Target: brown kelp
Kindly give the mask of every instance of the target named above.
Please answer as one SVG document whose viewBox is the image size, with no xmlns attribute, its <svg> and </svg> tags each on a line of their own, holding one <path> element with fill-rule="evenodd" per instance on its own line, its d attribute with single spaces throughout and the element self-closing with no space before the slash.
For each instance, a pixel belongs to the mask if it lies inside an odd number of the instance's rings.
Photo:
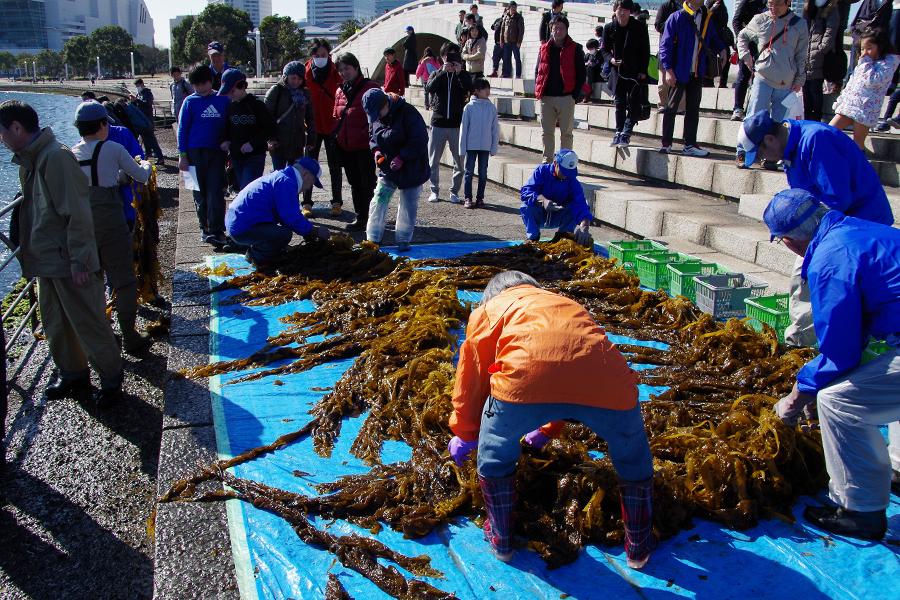
<svg viewBox="0 0 900 600">
<path fill-rule="evenodd" d="M 147 303 L 156 300 L 163 277 L 158 257 L 157 249 L 160 239 L 158 220 L 162 215 L 160 197 L 156 180 L 156 167 L 154 166 L 147 184 L 131 183 L 134 194 L 133 204 L 137 216 L 133 232 L 135 273 L 137 278 L 138 297 L 140 302 Z"/>
<path fill-rule="evenodd" d="M 779 343 L 772 328 L 755 329 L 739 319 L 719 324 L 686 300 L 640 289 L 638 278 L 615 263 L 583 249 L 564 236 L 549 242 L 531 243 L 447 259 L 411 261 L 391 258 L 370 245 L 355 247 L 342 237 L 296 247 L 273 272 L 234 277 L 218 288 L 241 288 L 237 298 L 248 304 L 278 304 L 302 298 L 312 299 L 317 309 L 283 318 L 287 328 L 250 357 L 187 370 L 184 376 L 199 377 L 267 366 L 275 360 L 292 359 L 288 364 L 230 380 L 224 384 L 303 371 L 336 358 L 356 357 L 352 365 L 310 412 L 312 419 L 298 431 L 227 461 L 217 462 L 175 484 L 162 501 L 189 501 L 236 496 L 282 515 L 295 526 L 294 512 L 344 520 L 376 532 L 384 523 L 414 539 L 459 515 L 482 519 L 484 511 L 473 461 L 458 467 L 446 453 L 454 374 L 455 330 L 464 324 L 472 307 L 457 299 L 457 289 L 481 289 L 495 273 L 513 268 L 534 275 L 545 287 L 581 302 L 607 331 L 670 344 L 666 351 L 636 344 L 619 346 L 632 362 L 654 365 L 641 371 L 641 383 L 669 388 L 641 405 L 656 468 L 654 526 L 663 539 L 691 526 L 691 517 L 700 516 L 740 529 L 754 526 L 760 517 L 790 520 L 795 499 L 822 486 L 826 478 L 819 434 L 785 426 L 771 409 L 775 400 L 789 390 L 797 370 L 814 355 L 807 349 L 789 349 Z M 584 543 L 618 544 L 623 540 L 618 484 L 611 460 L 595 454 L 606 450 L 604 442 L 580 424 L 569 423 L 562 436 L 540 451 L 525 446 L 519 466 L 516 532 L 554 568 L 574 561 Z M 350 452 L 372 466 L 370 471 L 317 486 L 317 498 L 293 494 L 234 477 L 225 470 L 311 434 L 317 454 L 328 456 L 344 417 L 365 417 Z M 414 449 L 410 462 L 381 464 L 379 454 L 384 439 L 403 441 Z M 235 491 L 201 493 L 196 486 L 203 481 L 220 481 Z M 342 542 L 318 544 L 341 556 Z M 325 334 L 324 342 L 306 342 L 309 336 Z M 363 563 L 353 567 L 368 576 Z"/>
</svg>

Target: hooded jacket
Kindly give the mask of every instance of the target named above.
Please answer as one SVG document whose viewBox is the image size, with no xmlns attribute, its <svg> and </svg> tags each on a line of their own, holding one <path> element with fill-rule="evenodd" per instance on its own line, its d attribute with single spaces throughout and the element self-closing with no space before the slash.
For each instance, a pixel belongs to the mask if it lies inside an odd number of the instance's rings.
<svg viewBox="0 0 900 600">
<path fill-rule="evenodd" d="M 282 77 L 280 81 L 269 89 L 265 97 L 265 105 L 276 122 L 276 129 L 273 139 L 279 144 L 276 148 L 270 151 L 271 155 L 291 161 L 298 159 L 304 156 L 306 146 L 311 145 L 316 137 L 316 126 L 313 102 L 309 89 L 303 87 L 303 92 L 307 99 L 305 106 L 298 108 L 294 106 L 293 101 L 286 77 Z"/>
<path fill-rule="evenodd" d="M 20 247 L 19 259 L 24 277 L 68 278 L 74 272 L 96 272 L 100 269 L 88 192 L 88 181 L 74 156 L 68 148 L 57 141 L 51 129 L 47 127 L 24 149 L 16 153 L 11 161 L 19 166 L 19 179 L 24 198 L 19 215 Z"/>
<path fill-rule="evenodd" d="M 395 59 L 392 63 L 385 63 L 384 72 L 384 79 L 383 91 L 386 93 L 395 93 L 401 95 L 405 93 L 406 82 L 404 69 L 400 61 Z"/>
<path fill-rule="evenodd" d="M 478 440 L 482 411 L 489 394 L 501 401 L 516 403 L 571 403 L 617 410 L 632 410 L 638 402 L 637 374 L 587 311 L 579 303 L 549 291 L 528 285 L 519 285 L 503 291 L 471 314 L 466 329 L 466 338 L 461 347 L 452 402 L 454 409 L 449 421 L 450 429 L 465 441 Z"/>
<path fill-rule="evenodd" d="M 331 133 L 342 150 L 349 151 L 368 151 L 370 140 L 368 119 L 362 104 L 363 95 L 370 89 L 378 89 L 378 84 L 360 74 L 350 87 L 344 83 L 337 89 L 333 115 L 333 121 Z"/>
<path fill-rule="evenodd" d="M 769 10 L 754 17 L 738 36 L 738 53 L 740 61 L 751 54 L 750 44 L 755 43 L 759 50 L 759 56 L 754 66 L 757 76 L 762 77 L 766 84 L 776 89 L 787 89 L 795 84 L 801 86 L 805 83 L 809 33 L 807 23 L 789 10 L 782 17 L 774 17 Z M 764 47 L 776 34 L 784 32 L 765 52 Z"/>
<path fill-rule="evenodd" d="M 660 41 L 659 54 L 659 64 L 662 71 L 672 69 L 678 82 L 688 82 L 692 73 L 699 78 L 705 76 L 707 60 L 706 52 L 700 49 L 697 54 L 697 65 L 693 65 L 694 48 L 697 38 L 695 27 L 695 18 L 684 9 L 675 12 L 667 21 Z M 718 36 L 715 26 L 711 22 L 711 15 L 704 5 L 697 10 L 702 11 L 699 30 L 703 37 L 704 45 L 717 55 L 726 48 Z"/>
<path fill-rule="evenodd" d="M 431 171 L 428 156 L 428 133 L 425 123 L 418 110 L 405 102 L 402 97 L 392 96 L 391 105 L 387 114 L 372 123 L 370 147 L 373 151 L 378 150 L 387 158 L 379 168 L 380 174 L 402 190 L 419 186 L 430 179 Z M 390 161 L 398 155 L 403 161 L 401 168 L 395 171 L 390 168 Z"/>
<path fill-rule="evenodd" d="M 837 6 L 839 0 L 830 0 L 822 7 L 817 7 L 813 4 L 813 14 L 812 18 L 805 7 L 802 13 L 803 19 L 807 21 L 809 30 L 808 45 L 808 54 L 806 66 L 807 79 L 813 80 L 824 79 L 823 67 L 826 55 L 836 47 L 838 31 L 840 27 L 840 11 Z"/>
<path fill-rule="evenodd" d="M 450 128 L 458 128 L 461 123 L 465 99 L 467 94 L 473 92 L 473 81 L 471 75 L 464 71 L 450 74 L 441 69 L 431 74 L 425 86 L 425 91 L 431 94 L 432 109 L 431 125 L 435 127 Z"/>
<path fill-rule="evenodd" d="M 496 106 L 488 99 L 473 98 L 464 109 L 460 133 L 459 150 L 460 156 L 464 156 L 467 151 L 489 151 L 492 156 L 498 152 L 499 136 L 499 122 Z"/>
</svg>

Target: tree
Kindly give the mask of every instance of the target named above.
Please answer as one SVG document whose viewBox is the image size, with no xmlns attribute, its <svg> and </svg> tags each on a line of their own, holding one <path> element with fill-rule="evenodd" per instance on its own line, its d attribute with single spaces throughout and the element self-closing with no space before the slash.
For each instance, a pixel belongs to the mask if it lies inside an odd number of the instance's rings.
<svg viewBox="0 0 900 600">
<path fill-rule="evenodd" d="M 171 32 L 171 44 L 173 61 L 186 67 L 202 60 L 205 53 L 205 48 L 188 48 L 186 45 L 187 36 L 196 19 L 191 15 L 185 17 Z"/>
<path fill-rule="evenodd" d="M 0 69 L 1 69 L 7 72 L 10 72 L 14 70 L 16 63 L 16 58 L 12 53 L 8 52 L 0 52 Z"/>
<path fill-rule="evenodd" d="M 288 16 L 271 15 L 265 18 L 260 24 L 261 40 L 262 47 L 261 52 L 263 60 L 281 66 L 287 62 L 306 57 L 305 38 L 305 30 L 297 27 L 296 23 Z"/>
<path fill-rule="evenodd" d="M 93 31 L 90 36 L 91 42 L 97 52 L 97 56 L 103 57 L 101 65 L 115 72 L 120 73 L 130 68 L 131 52 L 137 52 L 132 36 L 125 29 L 119 26 L 104 26 Z"/>
<path fill-rule="evenodd" d="M 374 20 L 374 16 L 369 18 L 357 19 L 347 19 L 340 24 L 339 29 L 341 33 L 339 40 L 341 44 L 351 37 L 361 29 Z"/>
<path fill-rule="evenodd" d="M 63 69 L 64 62 L 61 54 L 48 49 L 43 49 L 37 54 L 36 59 L 38 67 L 42 73 L 50 77 L 57 77 Z"/>
<path fill-rule="evenodd" d="M 168 59 L 168 54 L 167 49 L 159 47 L 148 46 L 138 43 L 137 48 L 140 53 L 135 55 L 135 61 L 136 65 L 140 64 L 142 68 L 142 72 L 156 73 L 167 69 Z"/>
<path fill-rule="evenodd" d="M 206 47 L 208 43 L 214 40 L 220 41 L 225 47 L 226 53 L 226 60 L 230 63 L 253 60 L 255 53 L 253 46 L 247 39 L 248 33 L 254 28 L 248 13 L 223 4 L 210 4 L 197 16 L 185 38 L 185 47 L 184 54 L 192 59 L 189 63 L 200 62 L 206 54 Z"/>
<path fill-rule="evenodd" d="M 30 75 L 28 76 L 33 76 L 33 63 L 36 58 L 33 54 L 26 52 L 22 52 L 15 56 L 15 61 L 17 65 L 21 68 L 23 68 L 23 63 L 28 63 L 23 69 Z"/>
<path fill-rule="evenodd" d="M 64 62 L 69 64 L 74 70 L 76 75 L 87 75 L 96 54 L 93 46 L 89 37 L 84 35 L 79 35 L 68 40 L 64 46 L 61 53 L 63 57 Z"/>
</svg>

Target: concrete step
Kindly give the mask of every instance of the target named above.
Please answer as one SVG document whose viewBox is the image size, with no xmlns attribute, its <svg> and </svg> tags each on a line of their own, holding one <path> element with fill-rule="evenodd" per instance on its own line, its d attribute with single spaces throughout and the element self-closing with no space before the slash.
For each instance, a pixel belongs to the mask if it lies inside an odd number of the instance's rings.
<svg viewBox="0 0 900 600">
<path fill-rule="evenodd" d="M 771 199 L 771 195 L 759 194 L 745 194 L 740 197 L 738 214 L 762 221 L 765 209 Z M 894 226 L 900 228 L 900 194 L 894 193 L 888 193 L 888 199 L 893 213 L 898 220 Z"/>
</svg>

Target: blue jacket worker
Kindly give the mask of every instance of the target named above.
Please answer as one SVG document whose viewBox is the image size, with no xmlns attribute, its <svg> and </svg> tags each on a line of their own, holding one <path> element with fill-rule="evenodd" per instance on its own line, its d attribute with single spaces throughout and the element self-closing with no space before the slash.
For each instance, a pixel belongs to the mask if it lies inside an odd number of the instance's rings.
<svg viewBox="0 0 900 600">
<path fill-rule="evenodd" d="M 886 509 L 890 499 L 892 480 L 899 480 L 900 459 L 900 353 L 895 349 L 900 343 L 900 229 L 848 216 L 820 205 L 812 194 L 803 190 L 787 190 L 775 195 L 763 215 L 773 239 L 781 239 L 787 248 L 803 258 L 802 277 L 808 281 L 815 328 L 820 354 L 799 371 L 793 391 L 774 406 L 777 413 L 787 424 L 794 425 L 803 409 L 817 401 L 827 471 L 830 477 L 829 496 L 838 506 L 806 508 L 804 515 L 811 523 L 833 533 L 869 540 L 881 540 L 887 531 Z M 862 352 L 871 336 L 886 342 L 893 349 L 861 365 Z M 878 427 L 890 424 L 890 451 Z"/>
<path fill-rule="evenodd" d="M 553 163 L 538 166 L 525 186 L 521 190 L 522 205 L 520 210 L 526 230 L 526 240 L 540 240 L 540 228 L 556 228 L 560 231 L 574 233 L 576 242 L 587 247 L 593 247 L 593 242 L 588 230 L 593 218 L 585 199 L 583 189 L 577 178 L 577 168 L 578 158 L 575 152 L 569 149 L 562 149 L 556 153 Z"/>
<path fill-rule="evenodd" d="M 809 191 L 822 205 L 846 215 L 886 225 L 893 225 L 894 217 L 884 189 L 874 169 L 855 142 L 843 132 L 827 124 L 801 120 L 773 121 L 768 110 L 762 110 L 745 120 L 738 136 L 738 149 L 745 153 L 745 164 L 750 167 L 757 157 L 771 161 L 782 160 L 790 188 Z M 790 312 L 791 324 L 785 332 L 786 344 L 796 346 L 812 346 L 816 340 L 809 298 L 809 289 L 800 276 L 802 261 L 799 257 L 795 263 L 791 284 Z"/>
<path fill-rule="evenodd" d="M 425 123 L 418 110 L 405 102 L 402 97 L 374 88 L 365 92 L 362 101 L 371 129 L 370 148 L 374 153 L 378 171 L 378 185 L 369 208 L 369 218 L 366 230 L 369 241 L 380 245 L 383 236 L 388 205 L 395 190 L 400 189 L 400 196 L 395 235 L 399 251 L 408 251 L 414 231 L 418 204 L 423 184 L 431 178 L 431 169 L 428 157 L 428 133 Z"/>
<path fill-rule="evenodd" d="M 323 226 L 313 226 L 301 213 L 300 196 L 314 185 L 321 189 L 321 168 L 315 160 L 308 158 L 301 158 L 292 165 L 257 179 L 244 188 L 230 205 L 224 220 L 228 233 L 235 242 L 250 247 L 244 257 L 255 267 L 262 268 L 281 256 L 282 250 L 288 246 L 295 232 L 309 241 L 316 239 L 328 239 L 331 233 Z"/>
</svg>

